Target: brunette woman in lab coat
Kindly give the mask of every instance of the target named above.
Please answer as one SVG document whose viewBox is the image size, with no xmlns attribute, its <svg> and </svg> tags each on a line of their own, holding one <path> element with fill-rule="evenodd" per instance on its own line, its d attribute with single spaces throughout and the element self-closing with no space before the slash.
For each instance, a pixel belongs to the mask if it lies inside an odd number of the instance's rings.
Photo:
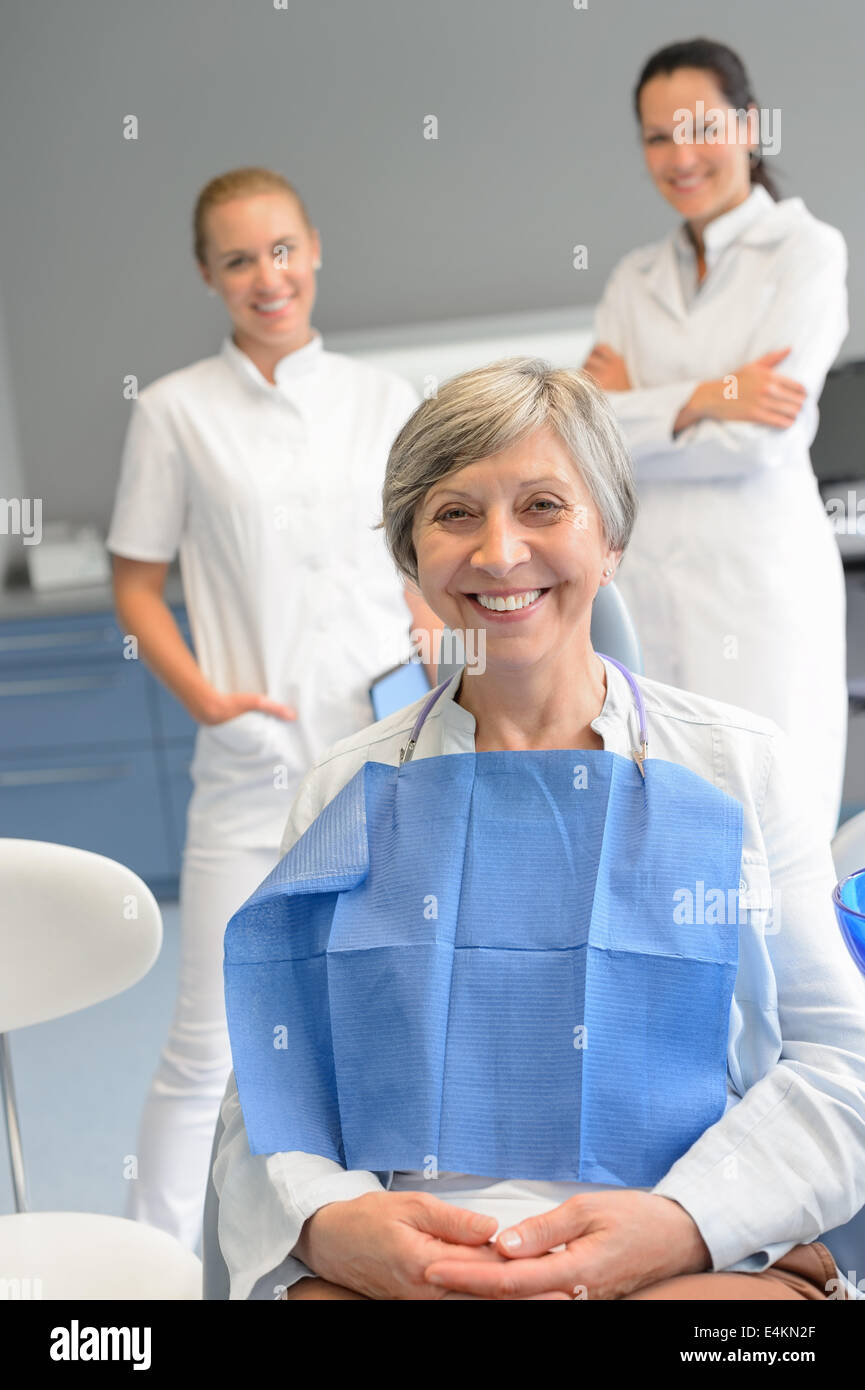
<svg viewBox="0 0 865 1390">
<path fill-rule="evenodd" d="M 646 63 L 633 94 L 647 168 L 657 189 L 683 221 L 667 239 L 628 253 L 612 272 L 596 314 L 594 349 L 583 366 L 610 395 L 635 462 L 641 507 L 625 565 L 616 578 L 637 625 L 647 676 L 770 716 L 793 737 L 820 834 L 832 836 L 838 821 L 846 744 L 845 594 L 842 562 L 808 457 L 823 382 L 847 334 L 846 247 L 841 232 L 812 216 L 799 196 L 779 200 L 750 127 L 727 118 L 725 141 L 711 140 L 714 113 L 757 108 L 740 58 L 723 45 L 700 39 L 663 48 Z M 763 113 L 763 143 L 777 139 L 780 113 Z"/>
<path fill-rule="evenodd" d="M 113 553 L 117 612 L 123 632 L 137 635 L 141 656 L 198 723 L 180 886 L 181 974 L 174 1018 L 145 1107 L 127 1214 L 167 1230 L 192 1248 L 199 1239 L 213 1130 L 231 1063 L 224 1008 L 223 937 L 227 921 L 276 863 L 286 819 L 302 776 L 330 744 L 370 723 L 369 683 L 407 653 L 412 618 L 422 626 L 428 609 L 399 579 L 375 524 L 389 446 L 419 399 L 406 380 L 326 350 L 310 322 L 320 261 L 320 240 L 294 187 L 272 170 L 234 170 L 210 182 L 200 193 L 194 217 L 195 255 L 202 278 L 225 305 L 232 328 L 217 354 L 162 377 L 142 390 L 130 420 L 108 545 Z M 190 652 L 162 595 L 168 566 L 178 550 L 195 653 Z"/>
</svg>

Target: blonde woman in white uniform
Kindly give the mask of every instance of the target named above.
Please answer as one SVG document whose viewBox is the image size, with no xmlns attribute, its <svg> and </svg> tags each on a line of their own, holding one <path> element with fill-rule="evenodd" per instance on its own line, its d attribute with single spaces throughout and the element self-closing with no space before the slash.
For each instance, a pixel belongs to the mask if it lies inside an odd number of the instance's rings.
<svg viewBox="0 0 865 1390">
<path fill-rule="evenodd" d="M 676 142 L 682 112 L 744 110 L 754 105 L 750 84 L 738 56 L 720 44 L 698 40 L 659 51 L 646 64 L 634 93 L 646 163 L 656 188 L 685 221 L 670 238 L 627 254 L 611 275 L 596 316 L 596 343 L 584 367 L 608 391 L 634 458 L 641 508 L 619 585 L 635 619 L 649 677 L 748 708 L 776 720 L 793 739 L 822 835 L 831 836 L 837 826 L 846 744 L 845 596 L 842 563 L 808 458 L 824 379 L 847 334 L 846 247 L 841 233 L 811 215 L 798 196 L 778 201 L 759 154 L 729 123 L 727 143 Z"/>
<path fill-rule="evenodd" d="M 209 1155 L 219 1104 L 231 1066 L 224 1011 L 222 941 L 227 920 L 275 863 L 286 818 L 302 776 L 327 746 L 370 722 L 369 682 L 408 652 L 410 627 L 429 610 L 399 578 L 374 524 L 389 445 L 418 400 L 412 388 L 400 378 L 326 351 L 310 322 L 320 258 L 320 241 L 293 186 L 269 170 L 245 169 L 220 176 L 201 191 L 195 213 L 195 252 L 202 278 L 226 305 L 233 329 L 218 354 L 156 380 L 141 393 L 130 421 L 108 546 L 114 555 L 116 603 L 121 629 L 138 637 L 141 656 L 199 723 L 180 887 L 181 977 L 174 1019 L 148 1097 L 141 1125 L 138 1178 L 130 1186 L 129 1214 L 170 1231 L 192 1248 L 199 1238 Z M 195 653 L 190 653 L 162 596 L 166 572 L 178 549 Z"/>
</svg>

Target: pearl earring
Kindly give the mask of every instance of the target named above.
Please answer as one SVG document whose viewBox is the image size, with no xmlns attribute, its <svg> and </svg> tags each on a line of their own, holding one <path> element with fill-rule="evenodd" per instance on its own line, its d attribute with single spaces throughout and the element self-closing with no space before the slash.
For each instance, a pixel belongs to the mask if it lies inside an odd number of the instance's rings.
<svg viewBox="0 0 865 1390">
<path fill-rule="evenodd" d="M 612 570 L 608 568 L 603 571 L 604 576 L 609 576 L 612 574 Z"/>
<path fill-rule="evenodd" d="M 317 260 L 314 264 L 314 270 L 320 270 L 322 265 L 321 260 Z"/>
</svg>

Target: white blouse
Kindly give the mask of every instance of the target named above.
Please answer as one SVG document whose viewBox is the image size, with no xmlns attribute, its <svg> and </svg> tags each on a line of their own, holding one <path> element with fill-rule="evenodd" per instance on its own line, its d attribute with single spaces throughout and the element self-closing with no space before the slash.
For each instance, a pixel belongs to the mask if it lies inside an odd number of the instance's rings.
<svg viewBox="0 0 865 1390">
<path fill-rule="evenodd" d="M 744 811 L 740 903 L 749 921 L 740 927 L 739 962 L 729 1022 L 727 1111 L 672 1167 L 652 1191 L 673 1198 L 691 1214 L 710 1250 L 714 1269 L 762 1270 L 793 1247 L 847 1222 L 865 1203 L 865 982 L 847 952 L 834 917 L 831 895 L 836 879 L 829 846 L 814 828 L 787 738 L 772 720 L 638 676 L 648 718 L 649 755 L 684 765 L 741 801 Z M 376 1190 L 418 1188 L 463 1207 L 497 1216 L 501 1227 L 556 1206 L 576 1192 L 603 1185 L 566 1182 L 504 1181 L 470 1175 L 347 1171 L 328 1158 L 296 1152 L 251 1156 L 233 1072 L 220 1110 L 225 1127 L 214 1165 L 213 1180 L 220 1199 L 219 1240 L 231 1277 L 231 1299 L 265 1298 L 312 1271 L 290 1255 L 305 1220 L 322 1205 Z M 284 854 L 367 759 L 397 766 L 400 751 L 423 703 L 423 699 L 333 746 L 302 781 L 280 847 Z M 453 699 L 461 677 L 457 672 L 423 726 L 413 758 L 474 751 L 475 718 Z M 592 724 L 607 749 L 629 756 L 636 736 L 631 689 L 618 669 L 605 661 L 607 689 L 602 711 Z"/>
</svg>

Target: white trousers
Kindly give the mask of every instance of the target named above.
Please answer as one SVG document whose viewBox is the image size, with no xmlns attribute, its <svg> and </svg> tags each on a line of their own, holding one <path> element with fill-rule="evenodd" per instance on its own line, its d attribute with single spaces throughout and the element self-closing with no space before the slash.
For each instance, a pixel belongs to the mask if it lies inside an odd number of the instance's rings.
<svg viewBox="0 0 865 1390">
<path fill-rule="evenodd" d="M 200 1238 L 211 1147 L 221 1100 L 232 1065 L 224 1005 L 223 938 L 229 918 L 259 884 L 279 860 L 279 849 L 208 847 L 187 844 L 183 857 L 180 886 L 181 953 L 178 994 L 169 1036 L 164 1045 L 143 1111 L 138 1142 L 138 1178 L 129 1184 L 126 1215 L 166 1230 L 191 1249 L 196 1249 Z"/>
</svg>

